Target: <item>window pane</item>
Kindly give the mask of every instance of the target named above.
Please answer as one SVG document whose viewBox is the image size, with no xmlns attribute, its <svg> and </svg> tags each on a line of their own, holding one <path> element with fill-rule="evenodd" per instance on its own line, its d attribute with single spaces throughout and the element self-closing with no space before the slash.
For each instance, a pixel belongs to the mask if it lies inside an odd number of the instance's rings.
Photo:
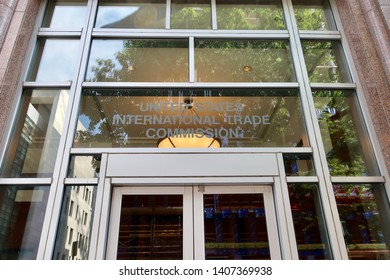
<svg viewBox="0 0 390 280">
<path fill-rule="evenodd" d="M 295 81 L 295 77 L 291 59 L 289 43 L 287 41 L 233 40 L 195 40 L 195 69 L 197 82 L 290 82 Z"/>
<path fill-rule="evenodd" d="M 92 225 L 96 193 L 96 186 L 66 186 L 65 188 L 61 212 L 53 256 L 53 259 L 57 259 L 88 260 L 89 244 L 91 237 Z"/>
<path fill-rule="evenodd" d="M 332 259 L 323 212 L 321 204 L 321 199 L 318 190 L 318 186 L 315 184 L 290 184 L 288 188 L 295 233 L 298 250 L 299 258 L 307 260 L 312 259 Z"/>
<path fill-rule="evenodd" d="M 95 155 L 91 156 L 87 155 L 77 155 L 75 156 L 71 156 L 67 177 L 74 178 L 95 178 L 99 177 L 100 168 L 101 160 L 101 156 L 99 155 Z"/>
<path fill-rule="evenodd" d="M 285 169 L 286 176 L 315 176 L 316 174 L 315 172 L 313 159 L 311 154 L 283 154 L 284 165 Z"/>
<path fill-rule="evenodd" d="M 166 14 L 166 0 L 150 0 L 146 1 L 142 0 L 101 0 L 99 3 L 95 27 L 100 28 L 126 28 L 149 29 L 158 29 L 165 28 Z"/>
<path fill-rule="evenodd" d="M 319 83 L 336 83 L 351 82 L 351 79 L 347 65 L 340 42 L 334 41 L 308 41 L 304 40 L 302 43 L 306 66 L 310 82 Z"/>
<path fill-rule="evenodd" d="M 67 90 L 38 90 L 24 92 L 19 110 L 18 117 L 14 124 L 14 130 L 10 139 L 12 139 L 8 147 L 5 158 L 8 159 L 4 162 L 1 174 L 2 177 L 51 177 L 53 173 L 57 153 L 61 136 L 69 97 Z"/>
<path fill-rule="evenodd" d="M 349 90 L 344 91 L 340 90 L 319 90 L 313 92 L 314 99 L 316 110 L 324 147 L 327 157 L 329 169 L 332 176 L 374 176 L 380 174 L 375 159 L 373 151 L 358 102 L 354 92 Z"/>
<path fill-rule="evenodd" d="M 188 41 L 179 39 L 151 39 L 147 40 L 137 39 L 129 39 L 127 40 L 94 40 L 92 46 L 86 79 L 87 81 L 102 82 L 184 82 L 188 81 Z"/>
<path fill-rule="evenodd" d="M 328 0 L 293 0 L 294 10 L 295 15 L 298 27 L 298 29 L 303 30 L 317 30 L 321 31 L 326 30 L 336 30 L 336 27 L 331 9 Z"/>
<path fill-rule="evenodd" d="M 29 72 L 29 76 L 28 80 L 32 81 L 49 82 L 61 82 L 72 81 L 75 74 L 76 67 L 79 49 L 79 40 L 55 39 L 39 40 L 36 48 L 33 62 Z"/>
<path fill-rule="evenodd" d="M 35 186 L 0 186 L 0 260 L 31 260 L 36 259 L 46 208 L 49 191 L 49 187 Z"/>
<path fill-rule="evenodd" d="M 114 90 L 107 89 L 103 90 L 85 90 L 82 97 L 77 130 L 73 147 L 156 147 L 159 140 L 166 137 L 176 138 L 193 138 L 195 134 L 204 136 L 208 138 L 214 137 L 219 139 L 222 147 L 299 147 L 308 145 L 298 90 L 232 89 L 142 89 Z M 187 99 L 192 99 L 192 104 L 187 103 Z"/>
<path fill-rule="evenodd" d="M 218 260 L 225 259 L 266 259 L 270 259 L 270 256 L 264 199 L 262 194 L 206 194 L 204 197 L 204 216 L 205 238 L 205 258 Z"/>
<path fill-rule="evenodd" d="M 362 260 L 383 259 L 390 259 L 390 210 L 388 198 L 384 186 L 380 184 L 347 184 L 345 185 L 334 185 L 333 187 L 341 222 L 344 230 L 344 238 L 347 246 L 349 258 Z"/>
<path fill-rule="evenodd" d="M 281 1 L 277 0 L 223 0 L 217 0 L 217 23 L 218 29 L 239 30 L 276 30 L 285 29 L 282 6 L 281 5 Z"/>
<path fill-rule="evenodd" d="M 189 0 L 172 0 L 171 11 L 171 29 L 211 29 L 211 4 L 210 0 L 195 0 L 197 1 Z"/>
<path fill-rule="evenodd" d="M 48 5 L 42 26 L 42 27 L 59 28 L 81 28 L 85 25 L 86 19 L 86 10 L 87 0 L 58 0 L 56 1 L 49 1 Z"/>
<path fill-rule="evenodd" d="M 122 199 L 120 223 L 118 242 L 117 260 L 183 260 L 183 195 L 124 195 Z"/>
</svg>

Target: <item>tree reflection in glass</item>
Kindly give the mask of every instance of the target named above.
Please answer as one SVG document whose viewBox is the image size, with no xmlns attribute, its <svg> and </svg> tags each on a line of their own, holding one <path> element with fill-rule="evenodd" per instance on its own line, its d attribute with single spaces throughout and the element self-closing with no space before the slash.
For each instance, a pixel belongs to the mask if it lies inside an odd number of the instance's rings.
<svg viewBox="0 0 390 280">
<path fill-rule="evenodd" d="M 297 23 L 299 30 L 312 30 L 321 31 L 332 30 L 336 30 L 336 27 L 331 9 L 328 0 L 293 0 L 294 12 Z"/>
<path fill-rule="evenodd" d="M 104 89 L 96 89 L 84 90 L 81 101 L 77 131 L 74 142 L 74 147 L 156 147 L 158 140 L 165 137 L 170 133 L 182 132 L 186 135 L 197 133 L 220 138 L 223 147 L 297 147 L 308 146 L 307 135 L 302 115 L 300 99 L 297 90 L 233 89 L 151 89 L 130 89 L 126 90 Z M 198 116 L 184 114 L 184 101 L 187 97 L 193 98 L 194 109 Z"/>
<path fill-rule="evenodd" d="M 288 188 L 295 233 L 296 240 L 298 249 L 299 259 L 331 259 L 332 257 L 331 251 L 322 208 L 320 195 L 318 189 L 318 185 L 314 184 L 289 184 Z"/>
<path fill-rule="evenodd" d="M 201 82 L 290 82 L 295 81 L 295 77 L 291 59 L 289 43 L 285 41 L 257 40 L 212 40 L 200 39 L 195 41 L 195 61 L 196 81 Z"/>
<path fill-rule="evenodd" d="M 180 39 L 129 39 L 127 40 L 94 40 L 92 45 L 86 80 L 93 82 L 183 82 L 188 81 L 188 41 Z"/>
<path fill-rule="evenodd" d="M 361 260 L 378 259 L 390 259 L 390 228 L 389 224 L 390 214 L 390 209 L 385 187 L 381 184 L 341 184 L 339 185 L 334 185 L 333 188 L 341 223 L 343 227 L 344 237 L 347 246 L 349 258 Z"/>
<path fill-rule="evenodd" d="M 310 82 L 317 83 L 346 83 L 351 82 L 351 78 L 349 72 L 340 42 L 336 41 L 314 41 L 302 40 L 302 46 L 307 70 Z"/>
<path fill-rule="evenodd" d="M 350 90 L 318 90 L 313 92 L 314 100 L 324 148 L 326 153 L 330 172 L 332 176 L 358 176 L 379 175 L 379 171 L 374 156 L 360 109 L 354 92 Z"/>
<path fill-rule="evenodd" d="M 281 30 L 285 29 L 282 6 L 281 8 L 281 1 L 277 0 L 223 0 L 217 0 L 217 29 L 236 30 Z"/>
<path fill-rule="evenodd" d="M 171 29 L 211 29 L 211 0 L 198 0 L 194 1 L 184 0 L 171 0 Z"/>
</svg>

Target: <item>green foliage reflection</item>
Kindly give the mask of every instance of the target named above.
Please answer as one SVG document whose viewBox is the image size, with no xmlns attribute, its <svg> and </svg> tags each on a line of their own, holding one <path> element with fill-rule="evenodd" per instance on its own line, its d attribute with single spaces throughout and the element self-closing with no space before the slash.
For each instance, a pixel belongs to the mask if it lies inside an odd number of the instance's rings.
<svg viewBox="0 0 390 280">
<path fill-rule="evenodd" d="M 313 92 L 317 115 L 325 150 L 327 157 L 330 172 L 332 176 L 364 176 L 376 173 L 376 169 L 373 165 L 370 155 L 371 146 L 367 143 L 367 148 L 363 150 L 361 139 L 366 138 L 364 124 L 360 123 L 360 111 L 353 92 L 352 91 L 330 90 L 320 90 Z"/>
<path fill-rule="evenodd" d="M 235 5 L 217 5 L 217 23 L 218 29 L 235 30 L 281 30 L 285 29 L 283 14 L 281 7 L 261 7 L 261 5 L 246 5 L 239 3 L 235 3 Z"/>
<path fill-rule="evenodd" d="M 197 81 L 202 82 L 288 82 L 295 81 L 295 76 L 293 70 L 289 48 L 289 42 L 278 40 L 273 41 L 269 40 L 195 40 L 195 64 L 197 76 Z M 249 71 L 245 71 L 245 66 L 249 66 Z"/>
</svg>

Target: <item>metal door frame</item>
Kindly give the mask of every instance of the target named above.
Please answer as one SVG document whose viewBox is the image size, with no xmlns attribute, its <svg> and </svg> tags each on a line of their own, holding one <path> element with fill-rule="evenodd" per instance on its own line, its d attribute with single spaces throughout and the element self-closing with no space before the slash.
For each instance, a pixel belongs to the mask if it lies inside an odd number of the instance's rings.
<svg viewBox="0 0 390 280">
<path fill-rule="evenodd" d="M 110 214 L 107 244 L 106 260 L 115 260 L 117 252 L 120 220 L 121 203 L 123 195 L 144 195 L 153 194 L 157 195 L 164 194 L 178 194 L 183 195 L 183 260 L 201 259 L 205 259 L 205 251 L 203 209 L 203 194 L 234 194 L 257 193 L 263 194 L 266 215 L 267 231 L 270 248 L 271 259 L 281 259 L 281 252 L 273 194 L 271 185 L 196 185 L 192 186 L 178 185 L 169 186 L 163 185 L 148 185 L 126 186 L 121 185 L 117 186 L 113 186 L 111 202 L 112 201 Z"/>
</svg>

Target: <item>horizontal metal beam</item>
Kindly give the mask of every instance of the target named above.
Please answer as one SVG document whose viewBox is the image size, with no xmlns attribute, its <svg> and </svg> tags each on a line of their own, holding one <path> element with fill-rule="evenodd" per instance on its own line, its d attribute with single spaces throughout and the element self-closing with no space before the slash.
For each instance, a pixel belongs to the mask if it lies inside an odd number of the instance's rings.
<svg viewBox="0 0 390 280">
<path fill-rule="evenodd" d="M 240 30 L 240 33 L 235 33 L 228 30 L 220 30 L 216 31 L 210 30 L 168 30 L 164 29 L 158 30 L 142 29 L 99 29 L 95 28 L 92 33 L 92 37 L 97 38 L 186 38 L 191 37 L 202 38 L 225 39 L 232 39 L 230 40 L 239 39 L 289 39 L 289 34 L 287 30 Z"/>
<path fill-rule="evenodd" d="M 90 82 L 83 82 L 82 86 L 85 88 L 114 88 L 118 89 L 139 88 L 196 88 L 200 89 L 207 88 L 263 88 L 261 89 L 274 88 L 283 89 L 298 88 L 300 83 L 294 82 L 270 83 L 257 82 L 259 83 L 218 83 L 220 82 L 212 83 L 201 83 L 197 82 L 193 83 L 180 83 L 152 82 Z"/>
<path fill-rule="evenodd" d="M 51 185 L 52 181 L 52 178 L 1 178 L 0 181 L 0 185 L 40 185 Z"/>
<path fill-rule="evenodd" d="M 188 177 L 184 178 L 182 177 L 180 178 L 112 178 L 110 182 L 114 185 L 139 184 L 147 184 L 151 185 L 156 184 L 160 186 L 165 184 L 171 186 L 174 184 L 187 184 L 191 185 L 198 184 L 216 185 L 227 184 L 234 184 L 236 183 L 241 185 L 250 184 L 274 184 L 274 177 L 221 177 L 213 178 L 203 177 Z"/>
<path fill-rule="evenodd" d="M 105 153 L 112 154 L 195 154 L 219 154 L 252 153 L 256 154 L 269 153 L 294 153 L 298 154 L 303 153 L 312 153 L 312 147 L 290 148 L 277 147 L 273 148 L 232 148 L 210 149 L 187 149 L 183 148 L 179 149 L 170 149 L 148 148 L 71 148 L 71 155 L 92 155 Z"/>
<path fill-rule="evenodd" d="M 352 183 L 362 184 L 371 183 L 385 183 L 385 178 L 381 176 L 363 176 L 359 177 L 331 177 L 332 184 L 333 183 L 338 183 L 342 184 L 347 183 L 345 184 Z"/>
</svg>

